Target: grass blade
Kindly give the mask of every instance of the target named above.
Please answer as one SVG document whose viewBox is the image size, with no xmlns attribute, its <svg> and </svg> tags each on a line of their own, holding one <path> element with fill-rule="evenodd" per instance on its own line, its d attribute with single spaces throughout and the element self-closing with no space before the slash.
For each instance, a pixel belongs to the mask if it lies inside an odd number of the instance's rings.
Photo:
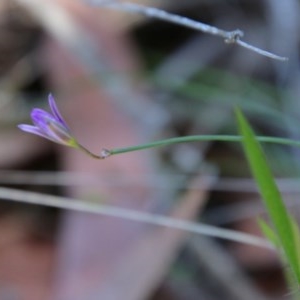
<svg viewBox="0 0 300 300">
<path fill-rule="evenodd" d="M 295 224 L 291 217 L 288 213 L 281 196 L 262 149 L 246 119 L 244 117 L 240 110 L 236 109 L 236 115 L 240 133 L 242 137 L 242 144 L 253 175 L 272 223 L 273 223 L 279 241 L 286 259 L 290 266 L 299 285 L 300 282 L 300 270 L 297 249 L 298 251 L 299 231 L 295 230 Z"/>
</svg>

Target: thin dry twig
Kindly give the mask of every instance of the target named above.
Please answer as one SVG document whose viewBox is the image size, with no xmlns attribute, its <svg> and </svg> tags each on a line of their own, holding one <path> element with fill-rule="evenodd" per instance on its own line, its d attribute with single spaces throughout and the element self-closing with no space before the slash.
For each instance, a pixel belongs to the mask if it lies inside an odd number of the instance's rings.
<svg viewBox="0 0 300 300">
<path fill-rule="evenodd" d="M 46 206 L 78 211 L 109 216 L 134 221 L 188 231 L 192 233 L 201 234 L 243 243 L 270 249 L 274 249 L 274 247 L 265 239 L 252 235 L 241 232 L 226 229 L 218 228 L 214 226 L 182 220 L 161 215 L 143 212 L 125 208 L 121 208 L 102 204 L 88 203 L 77 199 L 55 196 L 32 192 L 24 191 L 8 188 L 0 187 L 0 198 L 3 200 L 13 201 Z"/>
<path fill-rule="evenodd" d="M 104 185 L 108 187 L 140 186 L 158 189 L 170 189 L 175 187 L 182 188 L 186 187 L 185 174 L 183 173 L 172 174 L 172 178 L 170 178 L 165 174 L 161 174 L 149 173 L 134 179 L 127 177 L 118 178 L 115 173 L 104 174 L 106 176 L 94 176 L 93 174 L 81 172 L 55 171 L 31 171 L 9 170 L 0 170 L 0 184 L 21 185 L 26 185 L 63 186 L 82 185 L 95 186 Z M 228 177 L 224 178 L 220 178 L 209 188 L 214 191 L 257 193 L 257 188 L 253 179 L 243 178 L 233 178 Z M 276 179 L 276 182 L 282 194 L 283 193 L 296 194 L 300 193 L 299 179 L 291 177 L 285 177 Z M 201 189 L 206 187 L 208 182 L 214 179 L 212 176 L 206 175 L 208 176 L 202 176 L 202 182 L 194 186 L 194 188 Z"/>
<path fill-rule="evenodd" d="M 134 13 L 141 14 L 145 16 L 150 18 L 154 18 L 169 22 L 180 25 L 210 34 L 222 37 L 226 43 L 232 44 L 236 44 L 247 49 L 255 52 L 259 54 L 276 60 L 282 61 L 286 61 L 289 59 L 286 57 L 282 57 L 265 50 L 260 49 L 241 40 L 244 35 L 243 31 L 238 29 L 231 31 L 226 31 L 210 25 L 184 17 L 175 14 L 169 13 L 161 9 L 128 2 L 105 1 L 101 0 L 86 0 L 89 4 L 106 7 L 117 10 L 125 11 L 130 13 Z"/>
</svg>

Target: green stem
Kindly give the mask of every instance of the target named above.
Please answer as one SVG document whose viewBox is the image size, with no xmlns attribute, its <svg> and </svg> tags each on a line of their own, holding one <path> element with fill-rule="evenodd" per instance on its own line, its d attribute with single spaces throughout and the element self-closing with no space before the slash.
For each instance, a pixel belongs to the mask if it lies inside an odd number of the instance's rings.
<svg viewBox="0 0 300 300">
<path fill-rule="evenodd" d="M 114 155 L 130 152 L 142 150 L 152 148 L 166 146 L 174 144 L 190 142 L 216 141 L 233 142 L 239 142 L 242 140 L 242 136 L 232 135 L 194 135 L 192 136 L 178 137 L 162 140 L 157 141 L 145 144 L 133 146 L 122 148 L 117 148 L 109 150 L 103 148 L 100 155 L 95 154 L 91 152 L 83 146 L 78 143 L 77 148 L 81 150 L 91 157 L 97 159 L 103 159 L 109 156 Z M 261 136 L 256 136 L 257 140 L 261 142 L 278 144 L 295 146 L 300 148 L 300 141 L 284 138 L 271 137 Z"/>
<path fill-rule="evenodd" d="M 242 136 L 228 135 L 195 135 L 193 136 L 178 137 L 157 141 L 140 145 L 122 148 L 117 148 L 110 150 L 106 150 L 110 154 L 106 156 L 130 152 L 147 149 L 151 148 L 164 146 L 181 143 L 190 142 L 214 141 L 238 142 L 242 140 Z M 290 145 L 300 147 L 300 141 L 296 141 L 291 139 L 283 138 L 272 137 L 258 136 L 257 139 L 258 141 L 268 143 L 272 143 L 286 145 Z"/>
<path fill-rule="evenodd" d="M 97 155 L 91 152 L 86 148 L 80 144 L 77 144 L 77 148 L 82 151 L 86 153 L 89 156 L 96 159 L 103 159 L 105 158 L 100 155 Z"/>
</svg>

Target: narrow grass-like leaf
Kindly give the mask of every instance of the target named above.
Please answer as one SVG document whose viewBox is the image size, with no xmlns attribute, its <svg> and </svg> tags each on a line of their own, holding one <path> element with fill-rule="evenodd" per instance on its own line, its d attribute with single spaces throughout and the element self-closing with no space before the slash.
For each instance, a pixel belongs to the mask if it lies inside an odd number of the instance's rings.
<svg viewBox="0 0 300 300">
<path fill-rule="evenodd" d="M 276 233 L 263 219 L 259 218 L 257 220 L 259 226 L 261 230 L 265 236 L 276 248 L 280 248 L 281 244 L 277 234 Z"/>
<path fill-rule="evenodd" d="M 258 219 L 258 224 L 261 230 L 269 241 L 280 251 L 282 261 L 285 266 L 287 262 L 286 258 L 281 251 L 281 244 L 277 234 L 276 233 L 263 219 L 259 218 Z M 284 267 L 284 274 L 291 293 L 293 299 L 298 300 L 300 299 L 300 295 L 298 292 L 298 287 L 299 285 L 295 276 L 294 272 L 290 266 L 286 266 L 288 267 Z M 296 247 L 298 255 L 300 255 L 299 248 L 300 244 L 298 243 L 300 242 L 299 237 L 299 229 L 296 223 L 293 218 L 291 218 L 291 222 L 293 230 L 295 230 L 295 232 L 294 236 L 299 241 L 296 241 Z M 298 261 L 299 263 L 299 258 Z"/>
<path fill-rule="evenodd" d="M 293 238 L 294 242 L 295 250 L 296 256 L 297 254 L 298 267 L 300 270 L 300 234 L 299 227 L 296 221 L 295 220 L 291 215 L 290 217 L 290 221 L 292 229 Z"/>
<path fill-rule="evenodd" d="M 246 119 L 244 117 L 240 110 L 236 109 L 236 115 L 240 131 L 242 138 L 242 142 L 245 153 L 255 180 L 270 218 L 273 224 L 282 248 L 284 254 L 297 280 L 298 284 L 300 283 L 300 272 L 297 249 L 297 241 L 299 237 L 295 238 L 295 231 L 290 217 L 285 206 L 278 188 L 276 184 L 262 149 Z"/>
<path fill-rule="evenodd" d="M 289 267 L 285 272 L 286 277 L 291 291 L 292 299 L 296 300 L 300 300 L 299 285 L 299 281 L 295 275 L 294 272 L 293 273 Z M 290 216 L 290 221 L 292 229 L 294 240 L 295 248 L 295 252 L 297 256 L 298 260 L 298 267 L 300 270 L 300 234 L 299 227 L 294 218 Z"/>
</svg>

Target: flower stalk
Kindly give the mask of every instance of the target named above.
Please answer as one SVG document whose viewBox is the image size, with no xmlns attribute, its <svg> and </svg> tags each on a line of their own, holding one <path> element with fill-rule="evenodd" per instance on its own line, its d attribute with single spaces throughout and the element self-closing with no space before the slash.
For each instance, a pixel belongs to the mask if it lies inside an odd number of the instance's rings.
<svg viewBox="0 0 300 300">
<path fill-rule="evenodd" d="M 182 143 L 193 142 L 213 141 L 236 142 L 242 142 L 242 137 L 238 135 L 193 135 L 191 136 L 177 137 L 173 138 L 156 141 L 150 143 L 139 145 L 122 148 L 117 148 L 109 150 L 110 155 L 115 155 L 130 152 L 136 151 L 165 146 Z M 257 140 L 261 142 L 267 143 L 271 143 L 285 145 L 300 147 L 300 142 L 292 139 L 276 137 L 256 136 Z"/>
<path fill-rule="evenodd" d="M 50 94 L 48 98 L 49 105 L 51 109 L 52 114 L 38 108 L 34 108 L 31 113 L 31 118 L 34 125 L 21 124 L 17 126 L 23 131 L 43 137 L 54 142 L 81 150 L 89 156 L 96 159 L 103 159 L 113 155 L 159 147 L 181 143 L 194 142 L 213 141 L 236 142 L 241 142 L 243 137 L 236 135 L 197 135 L 178 137 L 156 141 L 150 143 L 122 148 L 109 149 L 102 149 L 99 155 L 93 153 L 78 142 L 73 136 L 68 126 L 59 111 L 52 95 Z M 260 142 L 294 146 L 300 147 L 300 141 L 284 138 L 277 137 L 257 136 L 257 140 Z"/>
</svg>

